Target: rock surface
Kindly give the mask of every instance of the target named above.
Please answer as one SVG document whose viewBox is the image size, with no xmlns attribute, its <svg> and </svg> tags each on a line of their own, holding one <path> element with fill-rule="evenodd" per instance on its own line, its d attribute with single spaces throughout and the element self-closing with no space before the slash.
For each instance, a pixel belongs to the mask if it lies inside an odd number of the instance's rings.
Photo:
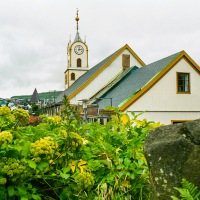
<svg viewBox="0 0 200 200">
<path fill-rule="evenodd" d="M 177 195 L 177 191 L 173 187 L 181 187 L 181 182 L 182 178 L 186 178 L 189 181 L 193 183 L 200 188 L 200 123 L 200 119 L 189 122 L 166 126 L 160 127 L 151 131 L 146 140 L 144 150 L 145 156 L 147 160 L 150 171 L 151 191 L 151 200 L 171 200 L 171 195 Z"/>
</svg>

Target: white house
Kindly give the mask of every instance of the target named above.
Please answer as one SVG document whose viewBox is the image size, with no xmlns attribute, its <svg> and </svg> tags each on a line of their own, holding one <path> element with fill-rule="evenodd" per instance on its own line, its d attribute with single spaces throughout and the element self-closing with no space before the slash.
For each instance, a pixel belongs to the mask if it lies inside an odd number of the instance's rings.
<svg viewBox="0 0 200 200">
<path fill-rule="evenodd" d="M 128 113 L 133 112 L 137 114 L 141 112 L 146 111 L 141 117 L 154 121 L 159 121 L 165 124 L 175 123 L 200 118 L 200 68 L 189 56 L 186 52 L 182 51 L 150 64 L 142 68 L 135 69 L 122 80 L 114 85 L 110 89 L 99 97 L 103 99 L 98 102 L 101 109 L 107 104 L 104 99 L 112 98 L 113 107 L 119 107 L 120 110 Z"/>
</svg>

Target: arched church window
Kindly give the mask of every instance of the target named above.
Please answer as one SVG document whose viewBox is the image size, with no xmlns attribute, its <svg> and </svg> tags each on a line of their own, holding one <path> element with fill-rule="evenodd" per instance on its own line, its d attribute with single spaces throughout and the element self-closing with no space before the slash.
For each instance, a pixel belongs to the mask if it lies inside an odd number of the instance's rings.
<svg viewBox="0 0 200 200">
<path fill-rule="evenodd" d="M 75 73 L 71 73 L 71 80 L 75 80 Z"/>
<path fill-rule="evenodd" d="M 67 84 L 67 74 L 65 74 L 65 84 Z"/>
<path fill-rule="evenodd" d="M 82 61 L 79 57 L 77 60 L 77 67 L 82 67 Z"/>
</svg>

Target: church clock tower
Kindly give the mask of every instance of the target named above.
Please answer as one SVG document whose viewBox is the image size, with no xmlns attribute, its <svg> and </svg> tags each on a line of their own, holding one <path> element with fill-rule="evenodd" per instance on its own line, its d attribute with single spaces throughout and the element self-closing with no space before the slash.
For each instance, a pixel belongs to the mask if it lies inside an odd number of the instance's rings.
<svg viewBox="0 0 200 200">
<path fill-rule="evenodd" d="M 72 85 L 76 80 L 86 72 L 89 70 L 88 67 L 88 47 L 85 41 L 83 42 L 79 34 L 79 28 L 78 24 L 79 20 L 78 11 L 77 9 L 77 15 L 75 19 L 77 24 L 77 30 L 75 38 L 73 42 L 69 41 L 67 49 L 67 68 L 65 72 L 65 89 L 66 89 Z"/>
</svg>

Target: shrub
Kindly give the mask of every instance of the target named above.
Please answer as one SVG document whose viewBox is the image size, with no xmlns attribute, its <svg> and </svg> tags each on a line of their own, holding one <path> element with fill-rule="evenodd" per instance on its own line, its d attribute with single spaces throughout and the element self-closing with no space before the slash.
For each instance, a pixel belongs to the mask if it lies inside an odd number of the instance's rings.
<svg viewBox="0 0 200 200">
<path fill-rule="evenodd" d="M 70 115 L 69 106 L 67 112 L 62 112 L 61 117 L 57 116 L 52 117 L 42 116 L 42 123 L 36 126 L 29 126 L 21 128 L 11 129 L 0 134 L 11 134 L 10 140 L 6 142 L 2 138 L 3 144 L 0 148 L 0 196 L 4 199 L 14 200 L 15 199 L 34 199 L 38 200 L 43 199 L 92 199 L 105 199 L 148 199 L 149 189 L 149 171 L 143 153 L 143 143 L 150 129 L 160 125 L 146 120 L 138 120 L 136 115 L 131 120 L 128 115 L 120 112 L 116 109 L 111 121 L 105 125 L 101 125 L 97 123 L 87 124 L 83 124 L 74 111 Z M 17 120 L 20 115 L 15 115 Z M 68 117 L 63 114 L 67 113 Z M 21 115 L 23 117 L 28 115 Z"/>
</svg>

